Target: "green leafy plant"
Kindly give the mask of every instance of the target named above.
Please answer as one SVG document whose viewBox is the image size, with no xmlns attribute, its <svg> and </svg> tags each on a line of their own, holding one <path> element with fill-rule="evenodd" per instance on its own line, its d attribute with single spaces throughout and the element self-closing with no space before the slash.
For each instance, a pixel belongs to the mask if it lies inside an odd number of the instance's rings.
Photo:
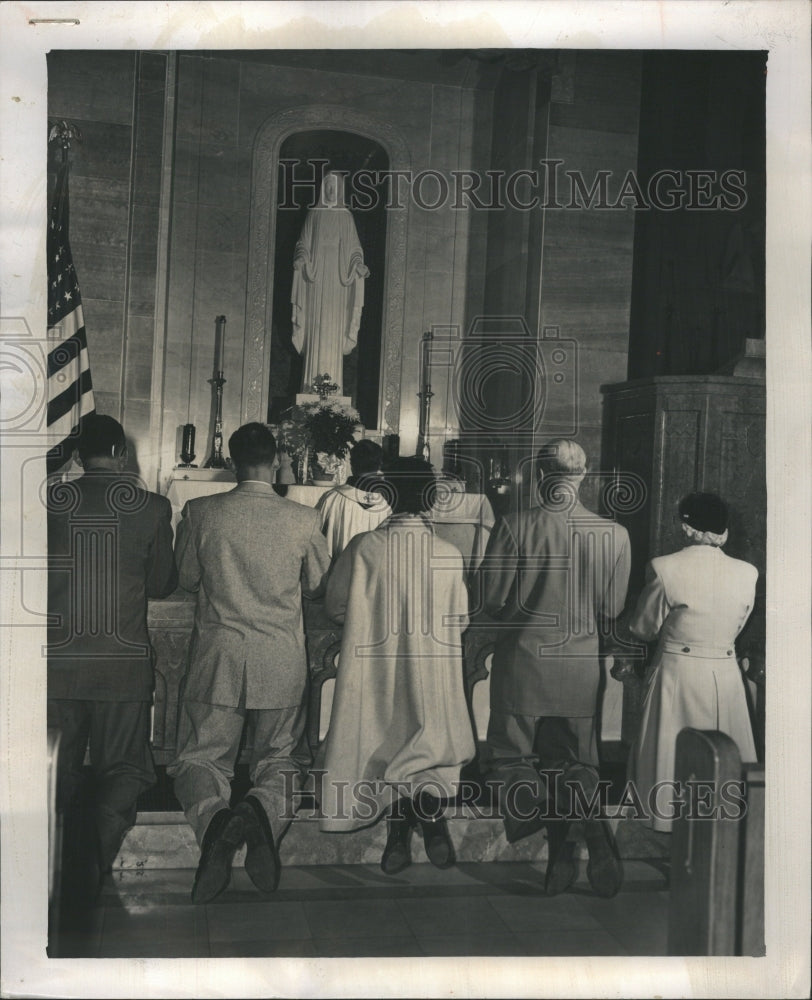
<svg viewBox="0 0 812 1000">
<path fill-rule="evenodd" d="M 281 429 L 284 445 L 291 454 L 300 455 L 309 448 L 318 453 L 325 453 L 343 459 L 351 446 L 360 427 L 360 416 L 355 409 L 337 402 L 307 402 L 292 408 L 290 419 L 282 422 Z"/>
</svg>

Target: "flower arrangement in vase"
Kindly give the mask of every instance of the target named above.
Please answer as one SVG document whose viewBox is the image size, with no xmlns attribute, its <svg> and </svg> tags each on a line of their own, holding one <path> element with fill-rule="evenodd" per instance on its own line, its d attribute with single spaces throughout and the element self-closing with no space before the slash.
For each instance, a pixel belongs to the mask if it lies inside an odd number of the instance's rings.
<svg viewBox="0 0 812 1000">
<path fill-rule="evenodd" d="M 360 416 L 355 409 L 339 402 L 323 399 L 318 402 L 309 402 L 295 405 L 290 412 L 290 418 L 282 423 L 281 428 L 287 450 L 299 459 L 300 465 L 307 468 L 314 482 L 334 482 L 345 457 L 361 428 Z M 308 476 L 303 467 L 302 481 L 306 481 Z"/>
</svg>

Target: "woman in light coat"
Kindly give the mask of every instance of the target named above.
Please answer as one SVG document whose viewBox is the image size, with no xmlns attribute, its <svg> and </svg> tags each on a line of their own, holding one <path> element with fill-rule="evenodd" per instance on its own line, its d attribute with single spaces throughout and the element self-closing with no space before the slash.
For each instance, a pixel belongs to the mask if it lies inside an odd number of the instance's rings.
<svg viewBox="0 0 812 1000">
<path fill-rule="evenodd" d="M 475 756 L 473 734 L 464 687 L 461 636 L 469 621 L 462 554 L 452 545 L 437 537 L 425 513 L 433 499 L 435 479 L 429 464 L 417 458 L 400 458 L 386 472 L 394 514 L 373 530 L 354 536 L 335 563 L 327 584 L 326 607 L 329 615 L 344 625 L 330 726 L 326 741 L 320 829 L 329 832 L 346 832 L 370 825 L 385 813 L 388 818 L 388 837 L 381 864 L 385 873 L 394 874 L 410 864 L 410 831 L 420 826 L 428 859 L 442 869 L 454 863 L 454 852 L 443 813 L 444 803 L 456 796 L 461 768 Z"/>
<path fill-rule="evenodd" d="M 667 784 L 658 795 L 657 783 L 674 781 L 676 736 L 684 727 L 722 731 L 736 742 L 743 762 L 756 761 L 756 752 L 742 674 L 733 644 L 753 610 L 758 572 L 752 564 L 726 556 L 722 549 L 727 540 L 728 509 L 720 498 L 711 493 L 694 493 L 682 499 L 678 511 L 687 546 L 680 551 L 651 560 L 647 568 L 646 583 L 629 624 L 632 633 L 645 641 L 659 641 L 649 670 L 640 730 L 631 751 L 630 774 L 655 830 L 671 832 L 675 789 Z"/>
</svg>

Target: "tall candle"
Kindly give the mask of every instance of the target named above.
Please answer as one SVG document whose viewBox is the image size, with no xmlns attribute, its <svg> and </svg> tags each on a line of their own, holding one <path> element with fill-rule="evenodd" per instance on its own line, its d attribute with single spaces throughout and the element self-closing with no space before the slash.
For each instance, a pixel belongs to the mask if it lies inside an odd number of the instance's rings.
<svg viewBox="0 0 812 1000">
<path fill-rule="evenodd" d="M 215 372 L 221 372 L 224 370 L 224 347 L 226 318 L 224 315 L 216 316 L 215 354 Z"/>
</svg>

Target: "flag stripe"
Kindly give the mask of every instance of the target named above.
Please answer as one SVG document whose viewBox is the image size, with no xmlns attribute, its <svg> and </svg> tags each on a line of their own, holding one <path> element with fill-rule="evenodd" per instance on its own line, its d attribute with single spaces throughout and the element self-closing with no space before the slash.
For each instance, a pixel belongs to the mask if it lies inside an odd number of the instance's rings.
<svg viewBox="0 0 812 1000">
<path fill-rule="evenodd" d="M 92 384 L 89 369 L 81 372 L 79 380 L 72 383 L 62 392 L 49 401 L 47 411 L 47 422 L 50 426 L 65 414 L 71 411 L 74 407 L 78 407 L 77 417 L 84 416 L 93 409 L 92 401 Z M 87 393 L 91 394 L 90 400 L 85 400 Z M 75 425 L 79 424 L 78 418 Z"/>
<path fill-rule="evenodd" d="M 87 413 L 83 413 L 80 417 L 75 414 L 73 408 L 55 422 L 50 427 L 54 437 L 60 442 L 50 451 L 54 452 L 63 445 L 67 444 L 77 427 L 81 417 L 87 416 Z M 71 442 L 70 450 L 76 446 Z"/>
<path fill-rule="evenodd" d="M 77 305 L 70 313 L 63 317 L 56 323 L 49 323 L 48 328 L 49 336 L 56 340 L 68 339 L 84 329 L 84 324 L 83 311 L 81 305 Z"/>
<path fill-rule="evenodd" d="M 89 366 L 87 346 L 83 329 L 79 333 L 63 341 L 51 350 L 47 357 L 48 375 L 49 379 L 65 371 L 76 364 L 78 358 L 82 360 L 81 371 Z M 78 378 L 79 368 L 72 373 Z"/>
<path fill-rule="evenodd" d="M 48 354 L 48 393 L 47 422 L 50 440 L 55 443 L 48 453 L 49 468 L 52 472 L 68 459 L 73 446 L 70 440 L 81 431 L 82 419 L 95 410 L 81 296 L 69 246 L 68 222 L 69 212 L 68 183 L 68 164 L 60 169 L 50 216 L 47 244 L 48 264 L 48 331 L 52 346 Z"/>
<path fill-rule="evenodd" d="M 74 384 L 80 380 L 82 373 L 89 370 L 88 352 L 84 349 L 78 358 L 74 357 L 70 360 L 69 364 L 60 369 L 56 370 L 54 374 L 50 375 L 48 381 L 48 396 L 50 401 L 54 401 Z"/>
</svg>

